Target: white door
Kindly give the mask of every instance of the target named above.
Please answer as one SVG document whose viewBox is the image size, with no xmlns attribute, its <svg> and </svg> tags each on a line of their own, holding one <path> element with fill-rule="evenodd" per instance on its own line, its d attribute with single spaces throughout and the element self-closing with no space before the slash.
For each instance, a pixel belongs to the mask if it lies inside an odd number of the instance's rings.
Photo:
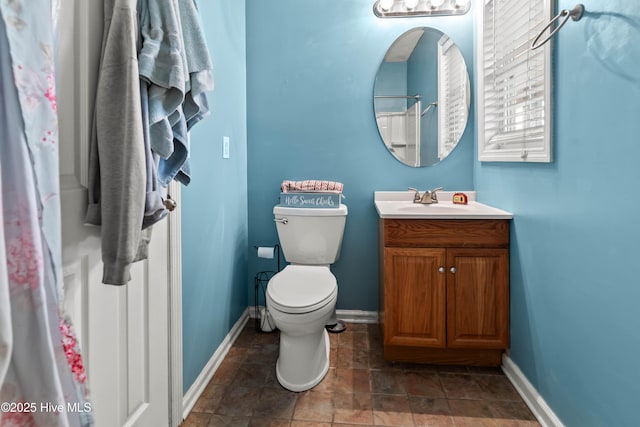
<svg viewBox="0 0 640 427">
<path fill-rule="evenodd" d="M 136 263 L 132 271 L 132 280 L 128 285 L 119 287 L 101 284 L 102 270 L 99 228 L 83 225 L 87 196 L 87 170 L 90 128 L 101 46 L 103 7 L 103 0 L 61 0 L 58 70 L 58 107 L 60 122 L 60 171 L 62 202 L 62 229 L 65 305 L 72 318 L 83 353 L 96 427 L 141 426 L 165 426 L 169 424 L 168 279 L 169 274 L 168 237 L 168 223 L 166 219 L 154 227 L 148 260 Z"/>
</svg>

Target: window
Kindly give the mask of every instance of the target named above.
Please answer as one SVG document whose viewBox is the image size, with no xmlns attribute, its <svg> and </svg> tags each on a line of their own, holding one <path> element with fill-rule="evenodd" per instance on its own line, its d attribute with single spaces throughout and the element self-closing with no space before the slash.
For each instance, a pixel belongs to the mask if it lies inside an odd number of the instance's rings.
<svg viewBox="0 0 640 427">
<path fill-rule="evenodd" d="M 478 33 L 477 77 L 478 81 L 478 158 L 482 161 L 506 161 L 551 162 L 551 42 L 536 50 L 530 50 L 530 43 L 551 18 L 552 0 L 537 1 L 521 0 L 483 0 Z"/>
</svg>

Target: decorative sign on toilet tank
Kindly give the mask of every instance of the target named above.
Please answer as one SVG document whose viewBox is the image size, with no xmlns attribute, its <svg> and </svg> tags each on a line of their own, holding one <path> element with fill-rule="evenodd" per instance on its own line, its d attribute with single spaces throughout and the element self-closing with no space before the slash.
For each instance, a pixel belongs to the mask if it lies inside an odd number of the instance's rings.
<svg viewBox="0 0 640 427">
<path fill-rule="evenodd" d="M 283 206 L 310 208 L 339 208 L 342 195 L 337 193 L 325 193 L 315 192 L 311 193 L 295 192 L 280 193 L 280 205 Z"/>
</svg>

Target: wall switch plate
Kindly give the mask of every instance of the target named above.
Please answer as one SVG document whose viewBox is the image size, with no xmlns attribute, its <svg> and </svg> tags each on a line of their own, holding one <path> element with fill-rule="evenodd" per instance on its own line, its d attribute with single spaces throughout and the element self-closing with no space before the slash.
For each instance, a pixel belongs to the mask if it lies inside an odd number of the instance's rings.
<svg viewBox="0 0 640 427">
<path fill-rule="evenodd" d="M 230 157 L 230 137 L 226 136 L 225 136 L 223 138 L 223 158 L 225 158 L 225 159 Z"/>
</svg>

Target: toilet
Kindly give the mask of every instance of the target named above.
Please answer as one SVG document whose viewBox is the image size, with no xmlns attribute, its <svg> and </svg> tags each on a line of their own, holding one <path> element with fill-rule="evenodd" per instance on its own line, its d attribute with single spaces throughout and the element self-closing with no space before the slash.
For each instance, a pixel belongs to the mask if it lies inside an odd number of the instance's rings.
<svg viewBox="0 0 640 427">
<path fill-rule="evenodd" d="M 287 389 L 296 392 L 308 390 L 318 384 L 328 372 L 330 345 L 325 325 L 333 319 L 338 290 L 336 279 L 328 267 L 339 258 L 347 212 L 347 207 L 341 203 L 338 208 L 301 208 L 276 205 L 273 210 L 278 234 L 285 258 L 289 264 L 268 282 L 266 294 L 266 307 L 280 333 L 279 356 L 276 365 L 276 373 L 279 383 Z"/>
</svg>

